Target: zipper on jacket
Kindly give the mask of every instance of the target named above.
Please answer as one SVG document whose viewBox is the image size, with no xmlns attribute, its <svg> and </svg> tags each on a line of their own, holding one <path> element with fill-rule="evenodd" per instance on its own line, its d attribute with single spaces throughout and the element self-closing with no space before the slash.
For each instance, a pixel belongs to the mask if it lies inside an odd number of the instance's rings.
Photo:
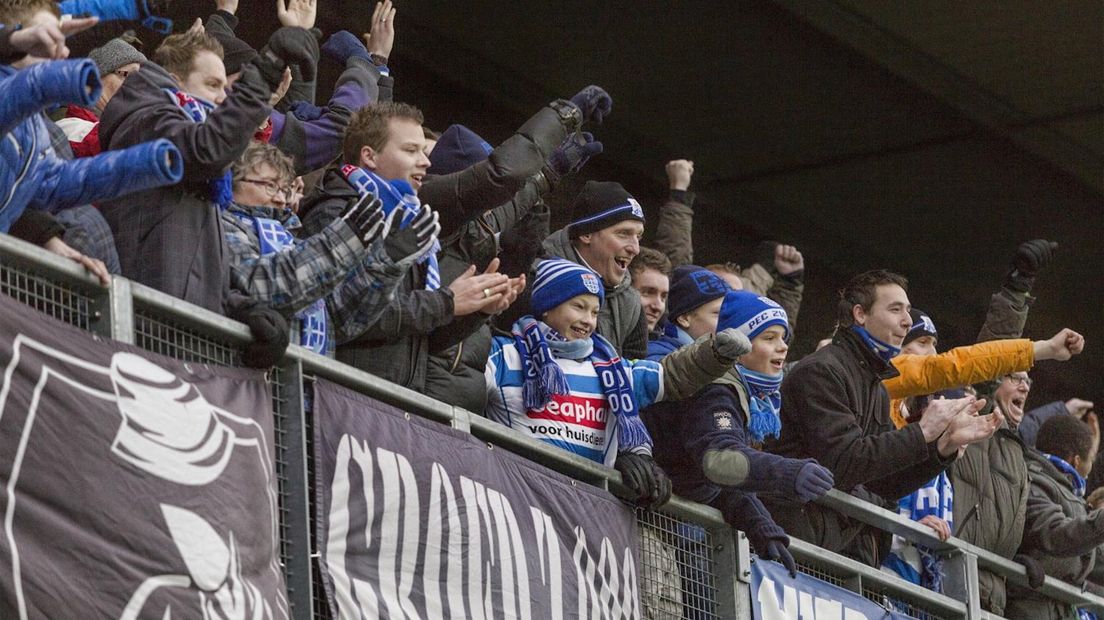
<svg viewBox="0 0 1104 620">
<path fill-rule="evenodd" d="M 33 164 L 35 153 L 37 150 L 37 142 L 36 131 L 30 131 L 31 141 L 31 147 L 27 154 L 26 163 L 18 176 L 13 183 L 10 191 L 4 203 L 0 208 L 0 212 L 4 210 L 9 206 L 11 201 L 21 182 L 24 178 Z M 16 147 L 17 152 L 21 154 L 21 150 L 18 141 L 13 134 L 9 133 L 7 138 L 13 141 Z"/>
<path fill-rule="evenodd" d="M 450 367 L 449 373 L 454 374 L 460 362 L 463 351 L 464 340 L 457 345 L 457 352 Z"/>
<path fill-rule="evenodd" d="M 967 513 L 955 529 L 961 532 L 963 527 L 970 521 L 970 519 L 979 515 L 980 503 L 975 503 L 971 510 Z"/>
</svg>

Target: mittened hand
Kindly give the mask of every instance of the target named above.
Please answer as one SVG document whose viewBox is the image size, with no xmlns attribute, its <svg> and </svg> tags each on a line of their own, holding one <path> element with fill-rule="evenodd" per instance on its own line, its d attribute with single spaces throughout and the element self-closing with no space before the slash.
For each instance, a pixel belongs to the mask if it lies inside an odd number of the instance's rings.
<svg viewBox="0 0 1104 620">
<path fill-rule="evenodd" d="M 592 133 L 586 132 L 569 135 L 553 152 L 549 158 L 549 166 L 561 176 L 577 172 L 585 165 L 590 158 L 603 152 L 603 144 L 595 139 Z"/>
<path fill-rule="evenodd" d="M 766 544 L 766 548 L 762 552 L 761 557 L 766 559 L 780 562 L 787 570 L 791 577 L 796 577 L 797 571 L 796 562 L 788 550 L 787 546 L 784 542 L 776 540 L 771 540 Z"/>
<path fill-rule="evenodd" d="M 324 109 L 304 100 L 293 102 L 289 107 L 289 111 L 298 119 L 302 121 L 311 121 L 316 120 L 322 117 L 324 113 Z"/>
<path fill-rule="evenodd" d="M 1031 589 L 1036 590 L 1042 586 L 1045 580 L 1045 572 L 1040 563 L 1034 557 L 1024 554 L 1018 554 L 1013 559 L 1024 566 L 1027 575 L 1028 585 Z"/>
<path fill-rule="evenodd" d="M 342 30 L 332 34 L 322 46 L 321 51 L 339 63 L 343 65 L 351 58 L 356 57 L 371 62 L 371 58 L 367 49 L 357 36 L 348 31 Z"/>
<path fill-rule="evenodd" d="M 834 478 L 831 471 L 815 462 L 809 462 L 802 467 L 795 478 L 795 494 L 800 501 L 807 502 L 819 498 L 833 488 Z"/>
<path fill-rule="evenodd" d="M 313 34 L 304 28 L 294 27 L 282 27 L 272 34 L 267 44 L 261 53 L 262 58 L 269 52 L 288 66 L 298 66 L 303 80 L 309 83 L 315 79 L 315 67 L 310 50 L 316 46 L 317 42 Z"/>
<path fill-rule="evenodd" d="M 249 328 L 253 339 L 245 348 L 242 359 L 245 365 L 252 368 L 264 369 L 269 368 L 278 363 L 283 356 L 289 344 L 289 326 L 287 320 L 276 311 L 266 307 L 257 307 L 248 311 L 244 321 Z"/>
<path fill-rule="evenodd" d="M 746 335 L 734 328 L 727 328 L 719 332 L 715 335 L 713 344 L 714 352 L 718 357 L 734 361 L 739 357 L 751 351 L 752 346 Z"/>
<path fill-rule="evenodd" d="M 609 114 L 612 108 L 612 99 L 606 91 L 597 85 L 589 85 L 571 98 L 571 102 L 580 109 L 584 122 L 592 121 L 596 123 L 601 124 L 605 116 Z"/>
<path fill-rule="evenodd" d="M 621 474 L 623 483 L 637 494 L 635 501 L 638 505 L 654 509 L 666 503 L 670 498 L 672 491 L 672 483 L 650 455 L 623 453 L 618 456 L 615 467 Z"/>
<path fill-rule="evenodd" d="M 1034 276 L 1052 260 L 1054 251 L 1058 248 L 1058 243 L 1040 239 L 1023 242 L 1018 248 L 1013 258 L 1013 266 L 1015 270 L 1028 277 Z"/>
</svg>

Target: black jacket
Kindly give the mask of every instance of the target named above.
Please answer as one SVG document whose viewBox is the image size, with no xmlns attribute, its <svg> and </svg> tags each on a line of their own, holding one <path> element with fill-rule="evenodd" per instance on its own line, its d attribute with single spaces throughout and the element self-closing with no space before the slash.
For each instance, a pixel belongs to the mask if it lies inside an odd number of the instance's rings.
<svg viewBox="0 0 1104 620">
<path fill-rule="evenodd" d="M 145 62 L 140 71 L 131 75 L 107 105 L 101 118 L 100 139 L 105 149 L 117 149 L 164 137 L 178 148 L 184 160 L 184 178 L 179 184 L 140 192 L 99 205 L 115 236 L 123 276 L 215 312 L 232 314 L 236 301 L 230 296 L 228 256 L 217 206 L 209 199 L 208 179 L 220 177 L 247 147 L 257 127 L 270 115 L 270 89 L 254 66 L 247 64 L 226 100 L 211 112 L 204 123 L 196 123 L 183 112 L 164 89 L 177 87 L 174 80 L 162 67 Z"/>
<path fill-rule="evenodd" d="M 941 458 L 934 443 L 926 443 L 919 425 L 910 425 L 897 431 L 889 417 L 890 398 L 881 382 L 898 374 L 895 368 L 874 354 L 853 330 L 841 329 L 831 344 L 801 360 L 787 375 L 782 385 L 781 436 L 771 451 L 792 458 L 813 458 L 833 472 L 836 487 L 884 508 L 895 509 L 896 500 L 916 490 L 948 466 L 954 460 Z M 875 566 L 880 565 L 881 556 L 888 552 L 889 535 L 883 536 L 817 504 L 800 505 L 785 497 L 764 495 L 763 499 L 787 532 L 834 551 L 839 551 Z"/>
</svg>

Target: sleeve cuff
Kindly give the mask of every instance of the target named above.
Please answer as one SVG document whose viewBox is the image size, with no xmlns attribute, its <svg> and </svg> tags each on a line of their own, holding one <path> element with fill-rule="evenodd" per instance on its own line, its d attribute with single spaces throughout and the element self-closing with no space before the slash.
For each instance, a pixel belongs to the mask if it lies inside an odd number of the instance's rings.
<svg viewBox="0 0 1104 620">
<path fill-rule="evenodd" d="M 692 208 L 695 200 L 696 196 L 693 192 L 686 190 L 681 190 L 671 189 L 669 195 L 669 199 L 674 202 L 677 202 Z"/>
</svg>

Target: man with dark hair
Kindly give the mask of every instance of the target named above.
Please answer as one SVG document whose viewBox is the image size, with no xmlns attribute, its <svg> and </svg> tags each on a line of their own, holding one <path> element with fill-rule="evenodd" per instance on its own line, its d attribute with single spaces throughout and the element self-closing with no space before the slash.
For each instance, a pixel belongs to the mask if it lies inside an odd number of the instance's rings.
<svg viewBox="0 0 1104 620">
<path fill-rule="evenodd" d="M 897 352 L 912 323 L 906 278 L 882 269 L 856 275 L 840 293 L 838 308 L 839 329 L 831 344 L 802 359 L 786 376 L 782 385 L 781 436 L 771 451 L 792 458 L 813 458 L 833 472 L 836 487 L 884 508 L 894 510 L 896 501 L 932 479 L 954 460 L 958 448 L 991 435 L 1000 421 L 973 415 L 985 402 L 968 399 L 934 401 L 918 423 L 896 430 L 889 417 L 889 395 L 881 382 L 898 374 L 890 361 Z M 761 498 L 787 533 L 874 566 L 880 566 L 889 549 L 890 535 L 816 504 L 801 505 L 785 497 L 764 494 Z"/>
<path fill-rule="evenodd" d="M 1091 511 L 1085 501 L 1085 480 L 1091 471 L 1094 458 L 1094 445 L 1099 434 L 1098 426 L 1084 422 L 1073 416 L 1057 416 L 1046 421 L 1039 430 L 1035 450 L 1025 450 L 1030 485 L 1026 511 L 1026 525 L 1018 556 L 1028 567 L 1029 578 L 1036 586 L 1042 579 L 1042 573 L 1080 587 L 1087 580 L 1099 584 L 1104 582 L 1104 510 Z M 1006 615 L 1011 618 L 1054 619 L 1077 618 L 1078 614 L 1071 608 L 1022 587 L 1010 586 L 1008 592 L 1008 607 Z"/>
<path fill-rule="evenodd" d="M 664 254 L 656 250 L 642 246 L 639 253 L 628 266 L 633 286 L 640 296 L 642 308 L 646 318 L 650 339 L 659 335 L 656 331 L 665 313 L 670 289 L 671 262 Z"/>
</svg>

